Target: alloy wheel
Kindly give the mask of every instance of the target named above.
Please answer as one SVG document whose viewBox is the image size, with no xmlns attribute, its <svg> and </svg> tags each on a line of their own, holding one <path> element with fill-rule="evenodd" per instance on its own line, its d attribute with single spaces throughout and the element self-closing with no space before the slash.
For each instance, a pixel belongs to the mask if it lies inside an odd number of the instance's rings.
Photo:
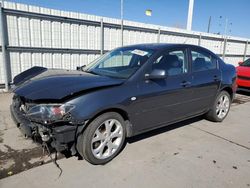
<svg viewBox="0 0 250 188">
<path fill-rule="evenodd" d="M 230 106 L 230 100 L 228 96 L 226 95 L 221 95 L 221 96 L 218 101 L 216 107 L 216 116 L 217 114 L 218 118 L 223 119 L 227 114 L 229 110 Z"/>
<path fill-rule="evenodd" d="M 91 145 L 91 150 L 93 155 L 98 159 L 105 159 L 111 156 L 117 151 L 120 146 L 122 142 L 123 134 L 123 129 L 121 124 L 118 120 L 114 119 L 109 119 L 105 121 L 96 129 L 96 130 L 92 138 Z"/>
</svg>

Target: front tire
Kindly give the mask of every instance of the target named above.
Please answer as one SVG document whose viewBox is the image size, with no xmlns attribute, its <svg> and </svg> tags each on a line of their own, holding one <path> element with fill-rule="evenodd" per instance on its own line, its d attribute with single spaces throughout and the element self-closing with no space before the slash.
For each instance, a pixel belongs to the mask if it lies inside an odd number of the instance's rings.
<svg viewBox="0 0 250 188">
<path fill-rule="evenodd" d="M 231 98 L 228 92 L 224 91 L 221 91 L 219 95 L 217 96 L 215 101 L 212 107 L 206 115 L 206 119 L 210 120 L 211 121 L 218 122 L 222 122 L 226 117 L 230 109 L 231 103 Z"/>
<path fill-rule="evenodd" d="M 121 150 L 125 140 L 126 131 L 125 124 L 124 120 L 120 114 L 113 112 L 109 112 L 103 114 L 99 116 L 91 122 L 83 133 L 78 137 L 77 142 L 77 149 L 80 155 L 92 164 L 99 165 L 104 164 L 112 160 Z"/>
</svg>

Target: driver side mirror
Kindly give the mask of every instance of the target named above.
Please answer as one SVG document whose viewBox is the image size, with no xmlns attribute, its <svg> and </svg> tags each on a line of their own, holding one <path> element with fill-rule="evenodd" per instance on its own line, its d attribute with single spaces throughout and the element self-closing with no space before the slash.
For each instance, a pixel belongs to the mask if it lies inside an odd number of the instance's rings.
<svg viewBox="0 0 250 188">
<path fill-rule="evenodd" d="M 166 71 L 162 69 L 155 69 L 149 74 L 145 74 L 145 79 L 151 80 L 160 79 L 165 79 L 167 76 Z"/>
<path fill-rule="evenodd" d="M 81 66 L 77 66 L 76 69 L 78 71 L 84 71 L 84 68 L 87 66 L 85 65 Z"/>
</svg>

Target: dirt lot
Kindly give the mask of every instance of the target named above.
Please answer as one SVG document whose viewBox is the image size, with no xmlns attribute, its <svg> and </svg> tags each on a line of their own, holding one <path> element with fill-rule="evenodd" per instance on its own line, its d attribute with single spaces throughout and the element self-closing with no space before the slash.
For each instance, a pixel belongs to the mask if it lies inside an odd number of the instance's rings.
<svg viewBox="0 0 250 188">
<path fill-rule="evenodd" d="M 1 166 L 0 171 L 0 187 L 16 187 L 21 184 L 24 187 L 62 187 L 95 187 L 99 186 L 106 187 L 116 186 L 121 187 L 192 187 L 250 187 L 250 113 L 250 95 L 246 93 L 237 94 L 229 115 L 223 123 L 212 123 L 200 118 L 196 118 L 176 124 L 129 139 L 127 145 L 121 154 L 114 160 L 110 163 L 104 166 L 94 166 L 89 164 L 83 160 L 79 160 L 75 157 L 59 160 L 59 164 L 63 170 L 62 176 L 58 179 L 59 170 L 55 166 L 48 157 L 43 157 L 42 148 L 31 141 L 24 138 L 14 124 L 10 118 L 9 107 L 12 95 L 6 94 L 0 94 L 0 162 Z"/>
</svg>

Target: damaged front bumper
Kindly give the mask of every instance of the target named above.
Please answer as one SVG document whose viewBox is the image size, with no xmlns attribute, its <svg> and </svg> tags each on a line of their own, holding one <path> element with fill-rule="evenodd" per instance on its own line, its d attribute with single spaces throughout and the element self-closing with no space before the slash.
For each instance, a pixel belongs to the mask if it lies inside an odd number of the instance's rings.
<svg viewBox="0 0 250 188">
<path fill-rule="evenodd" d="M 12 118 L 18 127 L 26 138 L 31 138 L 35 141 L 39 143 L 45 142 L 55 149 L 59 152 L 68 151 L 70 151 L 73 156 L 76 152 L 75 147 L 75 141 L 77 136 L 79 132 L 81 132 L 84 126 L 85 125 L 76 125 L 64 124 L 56 126 L 47 125 L 47 126 L 37 123 L 32 122 L 21 112 L 12 104 L 10 107 L 11 114 Z"/>
</svg>

